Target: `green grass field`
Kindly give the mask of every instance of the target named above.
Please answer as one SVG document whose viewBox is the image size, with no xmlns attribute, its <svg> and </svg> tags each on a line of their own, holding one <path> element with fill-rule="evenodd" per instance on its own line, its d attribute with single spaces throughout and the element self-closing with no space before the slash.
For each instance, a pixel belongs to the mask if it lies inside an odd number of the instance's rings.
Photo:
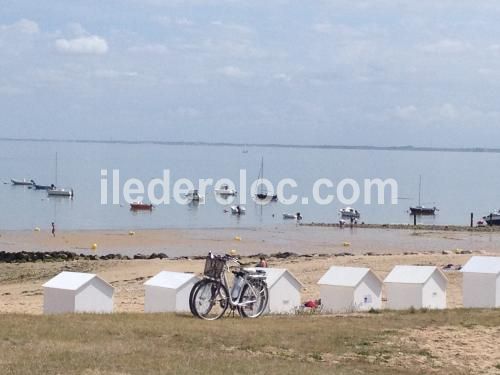
<svg viewBox="0 0 500 375">
<path fill-rule="evenodd" d="M 350 316 L 328 316 L 308 315 L 288 317 L 265 317 L 254 320 L 227 317 L 216 322 L 206 322 L 187 316 L 159 314 L 64 315 L 60 316 L 0 315 L 0 374 L 158 374 L 162 373 L 189 374 L 218 374 L 222 373 L 255 374 L 361 374 L 365 373 L 382 374 L 461 373 L 469 373 L 463 368 L 454 368 L 453 363 L 444 363 L 435 358 L 431 351 L 422 348 L 417 340 L 405 340 L 407 330 L 424 330 L 434 327 L 448 327 L 459 330 L 472 330 L 475 326 L 497 330 L 500 325 L 500 314 L 498 310 L 448 310 L 444 311 L 388 312 Z M 463 347 L 464 354 L 470 349 Z"/>
</svg>

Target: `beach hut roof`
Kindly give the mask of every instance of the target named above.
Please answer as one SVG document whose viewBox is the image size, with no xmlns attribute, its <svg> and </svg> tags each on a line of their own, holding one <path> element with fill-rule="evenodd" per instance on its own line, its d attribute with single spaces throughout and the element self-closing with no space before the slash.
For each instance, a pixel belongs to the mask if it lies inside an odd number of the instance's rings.
<svg viewBox="0 0 500 375">
<path fill-rule="evenodd" d="M 463 267 L 460 272 L 472 272 L 477 273 L 496 274 L 500 274 L 500 257 L 476 256 L 472 256 L 469 260 Z"/>
<path fill-rule="evenodd" d="M 195 277 L 195 275 L 191 273 L 187 273 L 164 271 L 162 271 L 144 283 L 144 285 L 149 286 L 156 286 L 174 289 L 178 289 Z"/>
<path fill-rule="evenodd" d="M 266 275 L 266 281 L 268 288 L 271 288 L 280 278 L 286 274 L 290 276 L 293 282 L 295 282 L 298 288 L 302 288 L 303 284 L 290 272 L 286 269 L 278 268 L 263 268 L 258 267 L 254 268 L 244 268 L 249 271 L 256 270 L 261 270 L 265 271 Z"/>
<path fill-rule="evenodd" d="M 88 283 L 95 278 L 99 279 L 102 282 L 112 288 L 114 288 L 104 280 L 95 274 L 74 272 L 63 271 L 51 279 L 43 285 L 43 287 L 50 288 L 62 289 L 67 290 L 77 290 Z"/>
<path fill-rule="evenodd" d="M 332 266 L 321 278 L 318 282 L 319 285 L 329 285 L 351 287 L 356 287 L 371 270 L 369 268 L 357 267 L 348 267 Z M 372 272 L 375 277 L 379 278 Z"/>
<path fill-rule="evenodd" d="M 429 278 L 434 274 L 437 270 L 447 283 L 447 279 L 443 273 L 437 267 L 433 266 L 420 266 L 398 265 L 393 268 L 391 272 L 387 276 L 384 281 L 386 283 L 398 283 L 421 284 L 426 283 Z"/>
</svg>

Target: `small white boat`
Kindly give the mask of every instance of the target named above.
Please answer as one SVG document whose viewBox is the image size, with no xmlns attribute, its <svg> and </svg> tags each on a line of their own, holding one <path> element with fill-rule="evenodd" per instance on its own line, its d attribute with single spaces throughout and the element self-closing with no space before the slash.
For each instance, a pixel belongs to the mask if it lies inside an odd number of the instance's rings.
<svg viewBox="0 0 500 375">
<path fill-rule="evenodd" d="M 31 186 L 35 184 L 33 180 L 29 180 L 29 181 L 25 179 L 20 180 L 14 179 L 12 177 L 11 181 L 13 185 L 20 186 Z"/>
<path fill-rule="evenodd" d="M 51 189 L 47 190 L 47 193 L 50 198 L 50 196 L 63 197 L 73 197 L 74 195 L 74 193 L 73 189 L 55 188 L 56 189 Z"/>
<path fill-rule="evenodd" d="M 246 208 L 242 206 L 236 205 L 238 206 L 232 206 L 230 207 L 231 211 L 232 214 L 237 215 L 241 215 L 246 213 Z"/>
<path fill-rule="evenodd" d="M 340 213 L 342 217 L 351 218 L 360 218 L 360 212 L 355 209 L 350 207 L 346 207 L 339 210 Z"/>
<path fill-rule="evenodd" d="M 184 195 L 185 198 L 191 201 L 198 202 L 203 200 L 204 198 L 204 196 L 200 195 L 198 190 L 196 189 L 191 191 L 190 191 Z"/>
<path fill-rule="evenodd" d="M 293 214 L 283 213 L 283 219 L 289 219 L 298 220 L 302 220 L 302 217 L 300 213 L 299 212 L 295 214 Z"/>
<path fill-rule="evenodd" d="M 237 191 L 234 189 L 228 188 L 230 187 L 226 184 L 223 184 L 219 189 L 215 189 L 216 194 L 218 194 L 222 196 L 233 196 L 237 195 Z"/>
</svg>

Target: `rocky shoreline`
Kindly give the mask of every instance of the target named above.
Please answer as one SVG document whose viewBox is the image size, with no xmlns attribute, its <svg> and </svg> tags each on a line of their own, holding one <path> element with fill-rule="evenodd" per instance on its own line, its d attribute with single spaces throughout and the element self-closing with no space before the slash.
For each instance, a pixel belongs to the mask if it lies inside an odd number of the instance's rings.
<svg viewBox="0 0 500 375">
<path fill-rule="evenodd" d="M 472 227 L 464 225 L 443 225 L 421 224 L 414 225 L 412 224 L 376 224 L 358 223 L 351 226 L 356 228 L 377 229 L 417 230 L 438 231 L 467 232 L 500 232 L 500 226 L 482 226 L 480 227 L 476 226 Z M 351 224 L 347 223 L 342 226 L 338 223 L 318 223 L 313 222 L 309 223 L 300 223 L 300 226 L 309 227 L 321 227 L 344 228 L 350 228 Z"/>
<path fill-rule="evenodd" d="M 69 251 L 41 251 L 31 252 L 27 251 L 11 252 L 0 251 L 0 263 L 25 263 L 48 262 L 58 262 L 82 260 L 86 260 L 93 261 L 100 260 L 104 261 L 109 260 L 137 260 L 158 259 L 181 260 L 191 259 L 192 260 L 200 260 L 205 259 L 205 256 L 192 256 L 170 257 L 164 253 L 152 253 L 149 255 L 138 253 L 132 256 L 123 255 L 118 253 L 102 255 L 92 254 L 79 254 Z M 271 259 L 303 258 L 356 256 L 350 252 L 326 253 L 300 254 L 286 251 L 269 254 L 260 253 L 247 256 L 244 258 L 253 258 L 257 259 L 261 256 Z M 365 256 L 389 256 L 393 253 L 383 253 L 368 252 L 361 254 Z M 472 254 L 471 250 L 457 250 L 453 254 Z M 423 254 L 417 252 L 405 252 L 401 255 L 412 255 Z M 445 250 L 440 253 L 445 255 L 451 254 L 451 252 Z M 433 251 L 424 252 L 432 255 L 437 253 Z"/>
</svg>

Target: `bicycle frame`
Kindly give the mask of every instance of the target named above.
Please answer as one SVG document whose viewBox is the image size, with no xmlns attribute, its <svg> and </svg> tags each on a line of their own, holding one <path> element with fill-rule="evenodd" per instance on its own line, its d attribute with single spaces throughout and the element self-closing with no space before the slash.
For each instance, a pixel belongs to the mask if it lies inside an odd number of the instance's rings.
<svg viewBox="0 0 500 375">
<path fill-rule="evenodd" d="M 229 291 L 228 300 L 229 303 L 232 308 L 241 307 L 254 303 L 258 300 L 256 299 L 248 301 L 239 302 L 245 285 L 249 287 L 252 292 L 253 296 L 257 296 L 258 292 L 257 292 L 252 284 L 248 279 L 255 279 L 259 278 L 261 279 L 265 279 L 265 276 L 256 276 L 248 275 L 244 276 L 243 280 L 243 285 L 240 289 L 238 295 L 234 300 L 232 297 L 232 287 L 230 287 L 229 282 L 227 276 L 227 272 L 229 271 L 229 267 L 226 265 L 224 268 L 223 276 L 221 282 L 227 289 Z"/>
</svg>

